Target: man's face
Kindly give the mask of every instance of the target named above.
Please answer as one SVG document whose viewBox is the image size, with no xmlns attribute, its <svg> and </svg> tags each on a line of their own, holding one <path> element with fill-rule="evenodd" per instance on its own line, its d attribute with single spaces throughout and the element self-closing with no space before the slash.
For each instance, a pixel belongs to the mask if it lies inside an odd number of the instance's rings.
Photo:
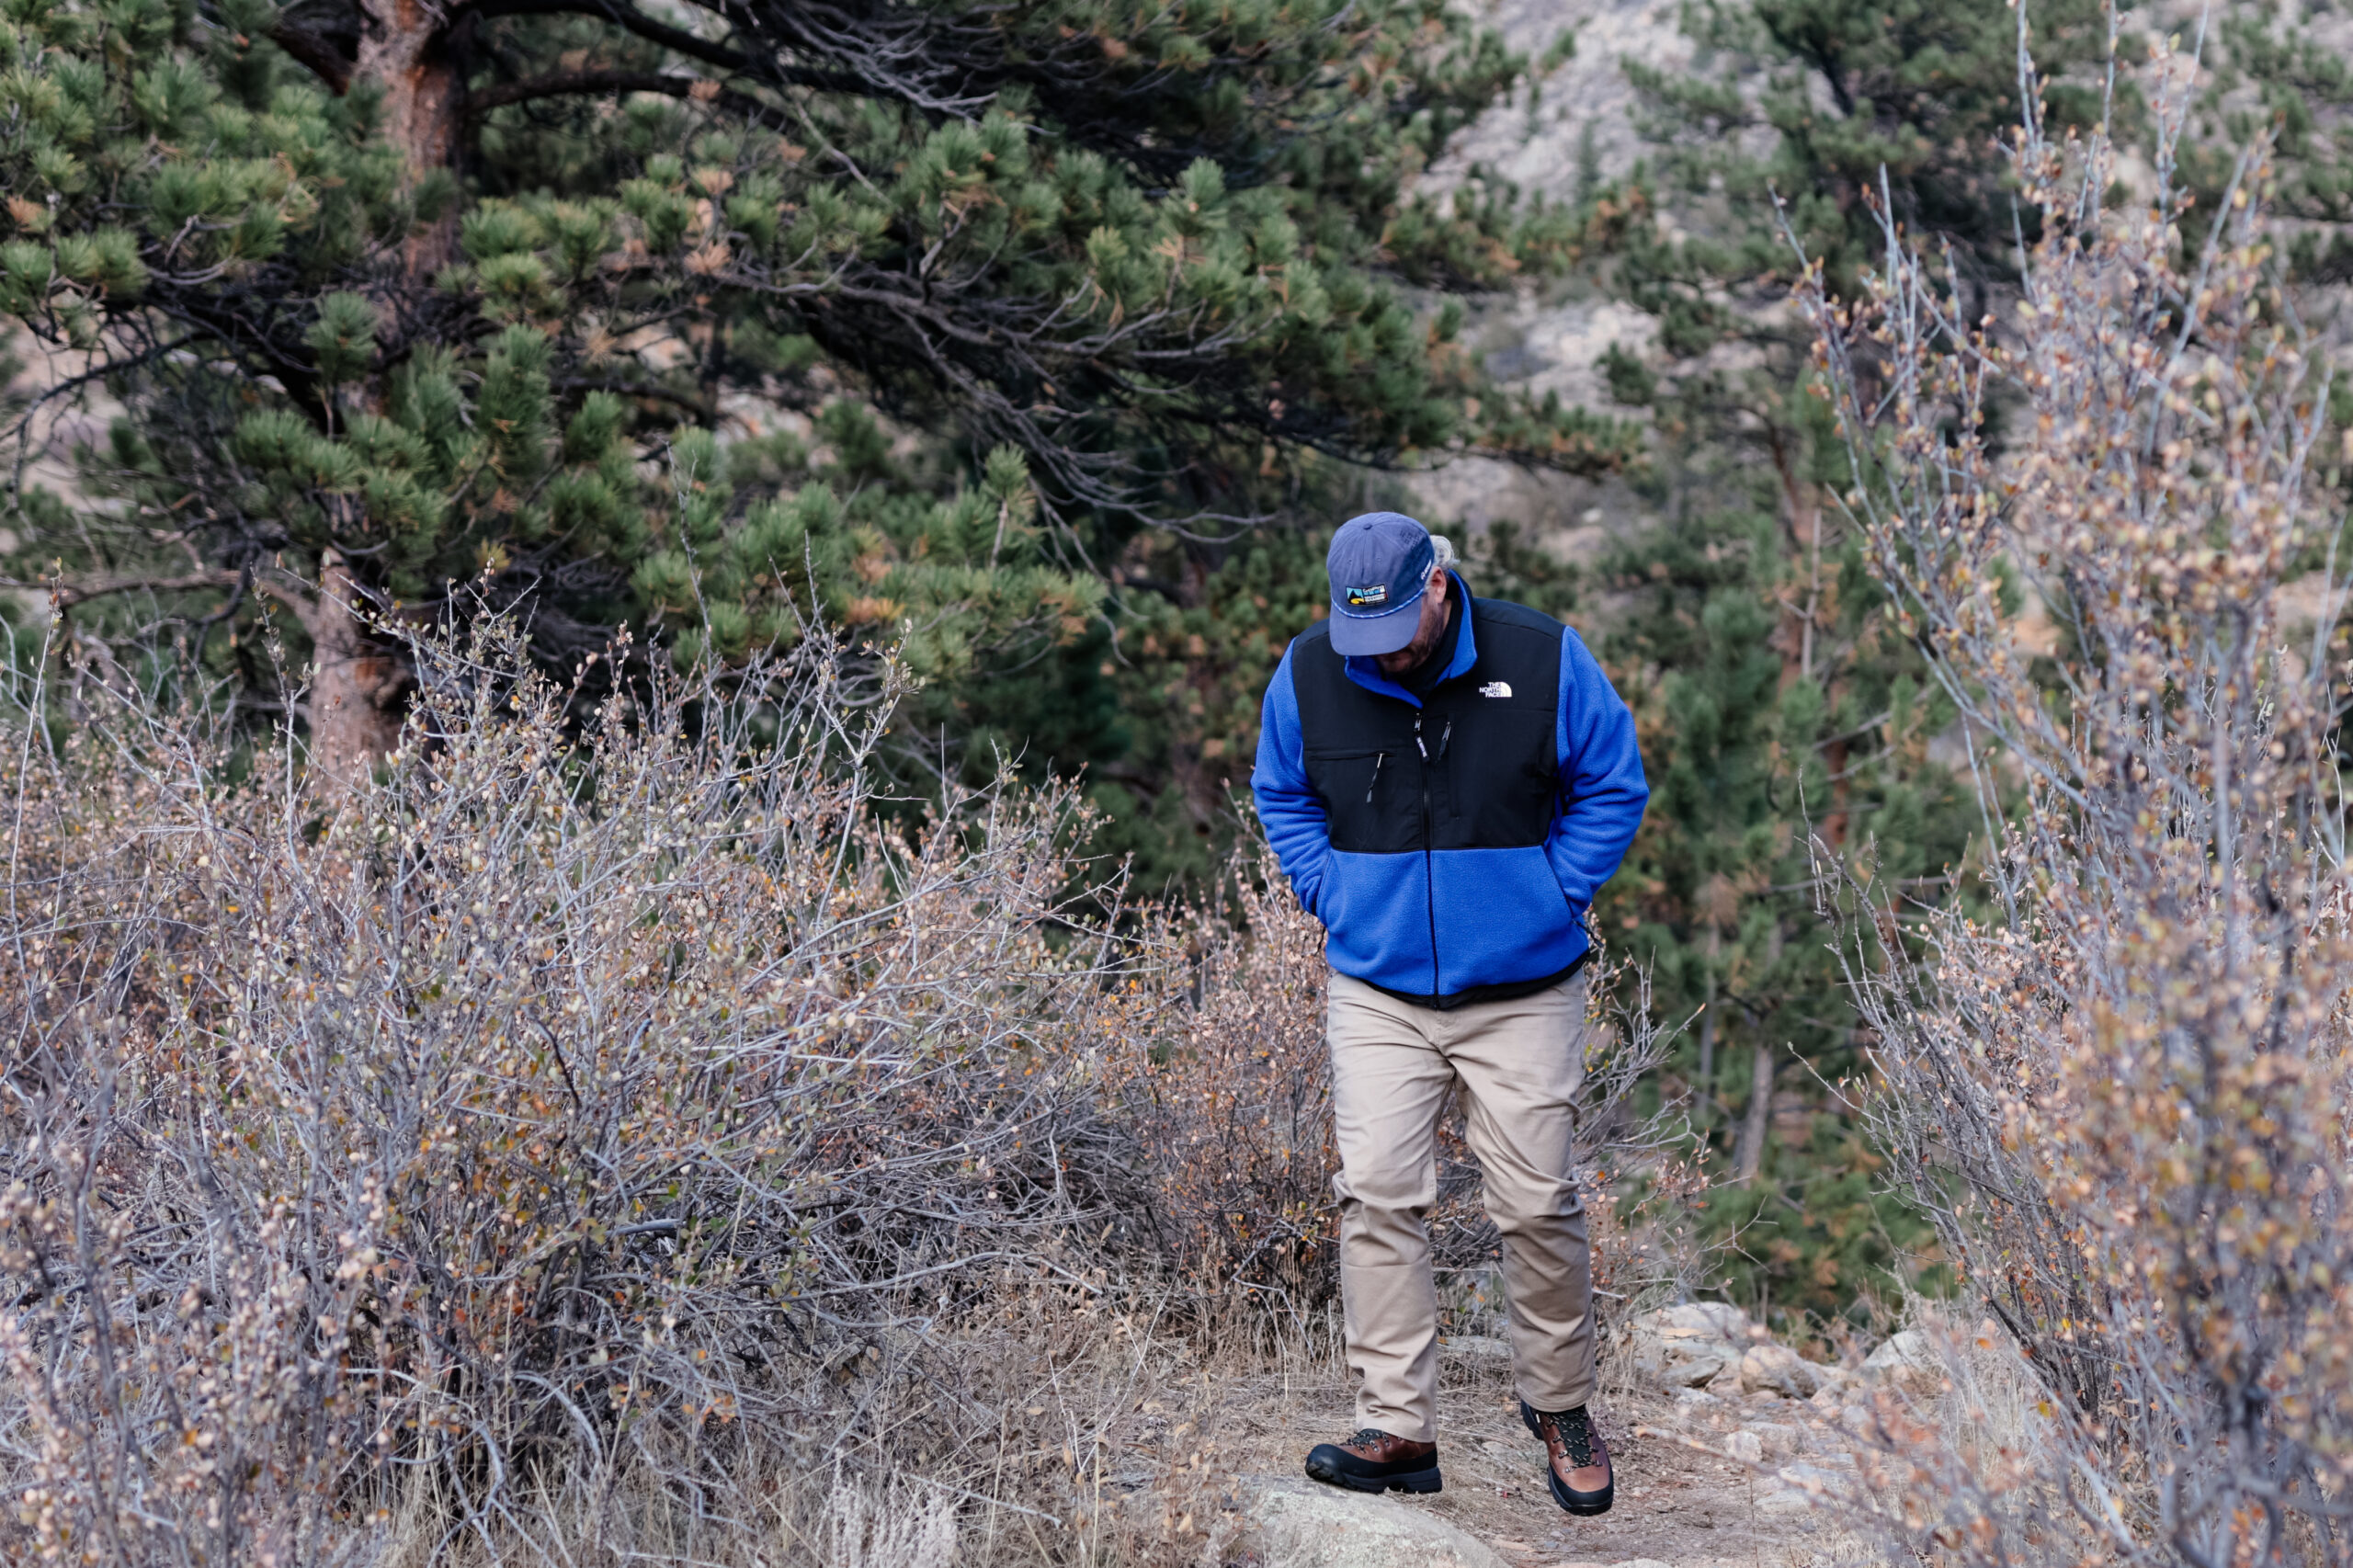
<svg viewBox="0 0 2353 1568">
<path fill-rule="evenodd" d="M 1384 676 L 1394 677 L 1410 672 L 1431 653 L 1448 626 L 1450 606 L 1446 568 L 1436 566 L 1427 581 L 1420 608 L 1420 618 L 1413 642 L 1394 653 L 1376 656 L 1377 666 Z"/>
</svg>

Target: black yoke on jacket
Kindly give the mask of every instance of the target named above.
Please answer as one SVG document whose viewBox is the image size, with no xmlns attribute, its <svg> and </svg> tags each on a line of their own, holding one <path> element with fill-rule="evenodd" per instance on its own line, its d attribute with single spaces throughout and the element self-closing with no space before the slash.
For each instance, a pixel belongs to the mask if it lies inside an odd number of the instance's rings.
<svg viewBox="0 0 2353 1568">
<path fill-rule="evenodd" d="M 1326 809 L 1332 847 L 1342 852 L 1381 854 L 1541 846 L 1551 834 L 1556 805 L 1556 730 L 1563 625 L 1548 616 L 1506 600 L 1471 599 L 1471 630 L 1478 656 L 1469 671 L 1429 690 L 1419 711 L 1407 702 L 1366 689 L 1348 678 L 1343 659 L 1330 648 L 1328 621 L 1303 632 L 1291 662 L 1306 773 Z"/>
</svg>

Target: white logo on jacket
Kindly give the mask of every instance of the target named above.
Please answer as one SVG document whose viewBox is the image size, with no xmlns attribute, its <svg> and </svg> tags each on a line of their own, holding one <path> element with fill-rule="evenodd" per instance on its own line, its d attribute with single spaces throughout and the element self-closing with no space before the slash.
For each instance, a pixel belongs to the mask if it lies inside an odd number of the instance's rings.
<svg viewBox="0 0 2353 1568">
<path fill-rule="evenodd" d="M 1480 688 L 1481 695 L 1488 698 L 1507 699 L 1512 696 L 1512 688 L 1507 682 L 1498 680 L 1487 683 Z"/>
</svg>

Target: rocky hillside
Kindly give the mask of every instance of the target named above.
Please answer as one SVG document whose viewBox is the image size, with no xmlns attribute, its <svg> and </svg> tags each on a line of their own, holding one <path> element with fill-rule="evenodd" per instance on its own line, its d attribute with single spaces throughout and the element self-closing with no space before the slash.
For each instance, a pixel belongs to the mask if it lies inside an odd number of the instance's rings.
<svg viewBox="0 0 2353 1568">
<path fill-rule="evenodd" d="M 1574 36 L 1574 54 L 1475 125 L 1425 177 L 1424 189 L 1446 190 L 1479 170 L 1550 201 L 1574 202 L 1597 182 L 1624 176 L 1641 155 L 1634 96 L 1621 66 L 1628 59 L 1668 69 L 1692 59 L 1692 44 L 1680 33 L 1677 0 L 1495 0 L 1482 14 L 1517 52 L 1540 59 L 1565 31 Z M 1527 284 L 1482 311 L 1471 334 L 1492 372 L 1510 386 L 1601 409 L 1608 402 L 1594 364 L 1612 342 L 1631 346 L 1648 340 L 1652 324 L 1642 312 L 1571 281 Z M 1623 525 L 1637 505 L 1621 484 L 1598 484 L 1489 460 L 1464 460 L 1418 478 L 1413 487 L 1433 523 L 1480 528 L 1499 519 L 1538 528 L 1573 559 L 1596 540 L 1597 529 Z"/>
</svg>

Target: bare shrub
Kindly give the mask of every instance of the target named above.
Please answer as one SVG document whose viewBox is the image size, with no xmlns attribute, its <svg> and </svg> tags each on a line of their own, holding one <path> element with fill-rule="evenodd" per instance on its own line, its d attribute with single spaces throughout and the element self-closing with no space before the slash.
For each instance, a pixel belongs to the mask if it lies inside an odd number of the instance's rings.
<svg viewBox="0 0 2353 1568">
<path fill-rule="evenodd" d="M 1154 1199 L 1148 1220 L 1176 1278 L 1207 1295 L 1238 1291 L 1292 1315 L 1319 1309 L 1336 1287 L 1330 1182 L 1337 1167 L 1331 1126 L 1324 1007 L 1326 969 L 1321 926 L 1298 905 L 1262 844 L 1246 849 L 1225 881 L 1226 910 L 1170 912 L 1161 942 L 1190 957 L 1184 1005 L 1162 1016 L 1162 1033 L 1124 1060 L 1113 1086 L 1149 1155 Z"/>
<path fill-rule="evenodd" d="M 1206 1299 L 1245 1300 L 1301 1333 L 1336 1298 L 1336 1153 L 1332 1137 L 1323 926 L 1300 907 L 1262 842 L 1250 843 L 1227 872 L 1222 909 L 1181 913 L 1154 945 L 1191 955 L 1189 981 L 1160 1020 L 1164 1033 L 1145 1051 L 1117 1059 L 1112 1083 L 1146 1153 L 1153 1194 L 1151 1224 L 1177 1280 Z M 1648 1276 L 1615 1206 L 1629 1176 L 1644 1173 L 1672 1140 L 1667 1112 L 1638 1119 L 1631 1108 L 1636 1085 L 1663 1061 L 1672 1037 L 1654 1026 L 1643 975 L 1596 961 L 1574 1153 L 1592 1212 L 1597 1286 L 1637 1288 Z M 1439 1201 L 1429 1217 L 1434 1257 L 1444 1270 L 1485 1276 L 1498 1242 L 1481 1201 L 1478 1169 L 1461 1136 L 1459 1113 L 1448 1115 L 1439 1135 Z M 1500 1279 L 1448 1293 L 1477 1305 Z"/>
<path fill-rule="evenodd" d="M 1074 858 L 1086 816 L 1064 791 L 982 790 L 925 813 L 879 798 L 872 767 L 905 674 L 814 636 L 783 663 L 594 705 L 536 676 L 507 632 L 489 624 L 463 646 L 420 640 L 416 710 L 378 777 L 321 801 L 287 736 L 256 748 L 199 710 L 169 710 L 117 681 L 79 683 L 77 720 L 51 728 L 36 682 L 0 723 L 11 859 L 0 938 L 0 1557 L 116 1565 L 695 1562 L 728 1565 L 1199 1561 L 1234 1528 L 1211 1471 L 1211 1364 L 1267 1350 L 1329 1369 L 1331 1174 L 1320 934 L 1257 857 L 1234 869 L 1238 911 L 1122 910 L 1120 883 Z M 1596 1039 L 1581 1145 L 1597 1190 L 1643 1133 L 1621 1106 L 1660 1044 L 1641 1018 Z"/>
<path fill-rule="evenodd" d="M 1103 1287 L 1086 1249 L 1118 1227 L 1116 1135 L 1096 1110 L 1094 1079 L 1134 1005 L 1100 938 L 1049 939 L 1072 878 L 1073 801 L 1057 794 L 968 796 L 915 833 L 876 816 L 866 767 L 900 676 L 855 688 L 823 642 L 739 689 L 665 685 L 643 706 L 608 705 L 584 741 L 566 734 L 563 695 L 497 640 L 427 650 L 418 715 L 379 784 L 316 819 L 283 743 L 233 781 L 229 737 L 133 704 L 62 738 L 19 715 L 6 738 L 11 862 L 0 971 L 6 1077 L 0 1472 L 23 1506 L 9 1556 L 122 1562 L 323 1560 L 338 1528 L 426 1502 L 449 1540 L 531 1538 L 538 1496 L 642 1470 L 680 1497 L 726 1494 L 749 1451 L 824 1460 L 881 1439 L 859 1395 L 938 1328 L 993 1312 L 1010 1289 L 1047 1285 L 1082 1301 Z"/>
<path fill-rule="evenodd" d="M 1874 551 L 1873 563 L 1957 704 L 1991 808 L 1997 769 L 2023 792 L 1987 872 L 1998 915 L 1976 922 L 1951 908 L 1925 922 L 1929 958 L 1915 973 L 1883 924 L 1885 966 L 1855 976 L 1885 1088 L 1874 1104 L 1878 1131 L 1983 1311 L 1997 1321 L 2029 1398 L 1985 1359 L 1997 1331 L 1951 1359 L 1940 1409 L 1881 1402 L 1876 1435 L 1893 1482 L 1878 1523 L 1915 1561 L 2222 1564 L 2347 1562 L 2348 1455 L 2353 1455 L 2353 1216 L 2347 1203 L 2348 989 L 2353 986 L 2339 722 L 2346 695 L 2336 530 L 2302 489 L 2306 460 L 2325 424 L 2325 378 L 2308 357 L 2273 262 L 2263 214 L 2266 165 L 2244 160 L 2218 214 L 2194 213 L 2173 178 L 2194 72 L 2161 56 L 2150 75 L 2157 137 L 2154 190 L 2118 197 L 2117 151 L 2104 139 L 2053 144 L 2030 115 L 2016 150 L 2021 199 L 2038 218 L 2013 328 L 1960 320 L 1958 280 L 1938 276 L 1890 227 L 1886 276 L 1851 315 L 1813 296 L 1824 359 L 1856 457 L 1851 504 Z M 2024 632 L 2006 592 L 2037 595 L 2056 626 L 2051 644 Z M 2294 624 L 2290 587 L 2319 611 Z"/>
</svg>

